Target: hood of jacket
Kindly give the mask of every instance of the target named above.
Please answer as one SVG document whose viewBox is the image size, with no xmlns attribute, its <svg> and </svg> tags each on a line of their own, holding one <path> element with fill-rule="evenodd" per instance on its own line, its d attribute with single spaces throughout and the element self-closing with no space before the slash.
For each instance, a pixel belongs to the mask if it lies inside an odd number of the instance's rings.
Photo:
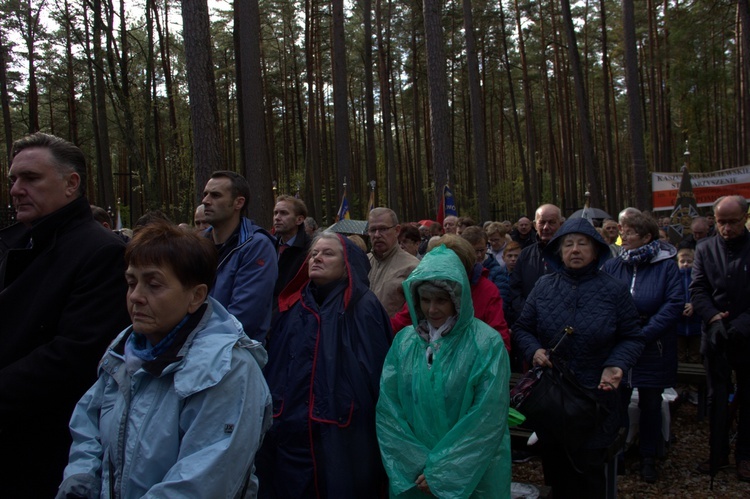
<svg viewBox="0 0 750 499">
<path fill-rule="evenodd" d="M 672 245 L 663 241 L 659 241 L 659 251 L 650 261 L 650 263 L 656 263 L 665 260 L 673 259 L 677 254 L 677 249 Z"/>
<path fill-rule="evenodd" d="M 347 273 L 347 283 L 344 293 L 343 308 L 348 308 L 350 303 L 358 301 L 369 289 L 370 285 L 368 276 L 370 269 L 370 264 L 367 255 L 352 241 L 340 234 L 336 234 L 344 249 L 344 262 Z M 308 274 L 309 258 L 306 259 L 296 275 L 279 295 L 279 311 L 283 312 L 291 308 L 301 298 L 302 292 L 310 282 Z M 315 241 L 310 246 L 311 251 Z"/>
<path fill-rule="evenodd" d="M 218 384 L 231 369 L 232 348 L 242 348 L 249 351 L 261 369 L 265 366 L 268 356 L 261 343 L 251 339 L 244 333 L 238 320 L 231 314 L 215 299 L 207 297 L 208 306 L 202 318 L 188 337 L 177 355 L 180 359 L 164 369 L 163 374 L 173 373 L 174 387 L 177 394 L 184 398 Z M 116 347 L 132 333 L 132 326 L 128 326 L 111 344 L 99 365 L 100 371 L 111 355 L 121 359 L 121 355 L 114 353 Z"/>
<path fill-rule="evenodd" d="M 585 235 L 591 238 L 598 249 L 597 268 L 601 268 L 605 261 L 611 257 L 611 251 L 609 246 L 603 239 L 593 226 L 588 220 L 580 218 L 568 219 L 562 226 L 542 251 L 543 257 L 547 263 L 555 272 L 559 272 L 565 267 L 560 254 L 558 250 L 563 237 L 568 234 L 576 233 Z"/>
<path fill-rule="evenodd" d="M 415 269 L 402 284 L 413 325 L 417 326 L 424 316 L 419 305 L 420 301 L 417 292 L 419 285 L 425 281 L 439 280 L 445 281 L 454 288 L 452 295 L 457 313 L 457 319 L 451 334 L 462 331 L 469 325 L 474 316 L 474 309 L 471 294 L 470 284 L 464 267 L 457 255 L 445 245 L 441 245 L 426 254 Z"/>
<path fill-rule="evenodd" d="M 268 238 L 274 247 L 276 246 L 276 238 L 260 226 L 256 225 L 254 221 L 245 217 L 240 218 L 238 242 L 235 248 L 238 248 L 250 241 L 256 235 L 262 235 Z M 203 236 L 212 239 L 213 237 L 212 233 L 214 229 L 211 226 L 203 231 Z M 219 267 L 229 259 L 226 258 L 219 263 Z"/>
</svg>

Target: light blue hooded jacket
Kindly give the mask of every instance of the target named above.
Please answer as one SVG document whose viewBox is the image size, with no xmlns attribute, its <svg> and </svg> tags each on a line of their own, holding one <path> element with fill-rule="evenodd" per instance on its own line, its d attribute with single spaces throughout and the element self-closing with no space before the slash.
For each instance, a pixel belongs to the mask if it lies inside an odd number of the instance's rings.
<svg viewBox="0 0 750 499">
<path fill-rule="evenodd" d="M 266 352 L 259 343 L 247 337 L 238 321 L 213 299 L 208 297 L 204 315 L 189 335 L 172 362 L 157 377 L 140 367 L 130 376 L 122 346 L 133 329 L 128 327 L 113 342 L 99 364 L 99 379 L 77 403 L 70 424 L 73 442 L 58 499 L 74 493 L 76 497 L 139 498 L 225 498 L 254 497 L 258 483 L 252 472 L 252 464 L 263 435 L 271 423 L 271 397 L 261 370 L 267 359 Z"/>
</svg>

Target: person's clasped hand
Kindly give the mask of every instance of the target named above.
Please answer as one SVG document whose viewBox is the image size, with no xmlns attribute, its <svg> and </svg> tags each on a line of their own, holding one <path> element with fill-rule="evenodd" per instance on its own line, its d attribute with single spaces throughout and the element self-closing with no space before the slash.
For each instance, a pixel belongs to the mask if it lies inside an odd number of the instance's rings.
<svg viewBox="0 0 750 499">
<path fill-rule="evenodd" d="M 432 495 L 428 484 L 427 483 L 426 478 L 424 474 L 420 474 L 416 481 L 415 482 L 419 490 L 425 493 L 425 494 Z"/>
<path fill-rule="evenodd" d="M 623 375 L 622 368 L 611 366 L 603 369 L 598 389 L 605 391 L 616 391 L 622 379 Z"/>
<path fill-rule="evenodd" d="M 552 364 L 550 360 L 546 350 L 542 348 L 536 350 L 532 359 L 532 362 L 534 366 L 552 367 Z"/>
<path fill-rule="evenodd" d="M 728 338 L 728 333 L 724 325 L 722 320 L 717 320 L 708 325 L 707 331 L 707 338 L 709 346 L 711 350 L 715 350 L 720 339 L 720 338 L 725 342 Z"/>
<path fill-rule="evenodd" d="M 693 305 L 690 303 L 686 303 L 683 310 L 682 315 L 686 317 L 692 317 L 694 310 Z"/>
</svg>

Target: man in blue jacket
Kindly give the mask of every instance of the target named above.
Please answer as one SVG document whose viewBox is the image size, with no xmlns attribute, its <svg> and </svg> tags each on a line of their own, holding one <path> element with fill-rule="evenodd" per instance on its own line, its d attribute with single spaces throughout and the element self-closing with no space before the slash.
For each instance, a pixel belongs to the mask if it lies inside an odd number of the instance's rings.
<svg viewBox="0 0 750 499">
<path fill-rule="evenodd" d="M 217 248 L 219 259 L 216 281 L 210 294 L 241 322 L 246 335 L 263 343 L 270 327 L 273 293 L 278 273 L 274 237 L 244 216 L 247 212 L 247 203 L 250 198 L 250 188 L 246 179 L 237 173 L 229 171 L 215 171 L 205 186 L 202 203 L 205 208 L 205 219 L 212 227 L 206 230 L 206 237 L 212 238 Z"/>
</svg>

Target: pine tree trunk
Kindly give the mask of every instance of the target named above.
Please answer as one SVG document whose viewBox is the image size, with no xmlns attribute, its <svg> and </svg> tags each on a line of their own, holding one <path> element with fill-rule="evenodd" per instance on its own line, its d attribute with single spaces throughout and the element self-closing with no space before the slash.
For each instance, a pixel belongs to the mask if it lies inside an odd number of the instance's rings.
<svg viewBox="0 0 750 499">
<path fill-rule="evenodd" d="M 435 207 L 439 204 L 443 186 L 447 181 L 453 166 L 453 155 L 450 129 L 451 123 L 451 117 L 448 104 L 448 89 L 443 29 L 441 25 L 440 0 L 423 0 L 423 10 L 425 37 L 430 118 L 430 138 L 431 154 L 433 163 Z"/>
<path fill-rule="evenodd" d="M 479 68 L 473 22 L 472 7 L 472 0 L 463 0 L 464 25 L 469 83 L 471 113 L 473 154 L 476 172 L 476 186 L 479 220 L 486 221 L 490 219 L 489 206 L 489 195 L 485 138 L 485 117 L 481 93 Z"/>
<path fill-rule="evenodd" d="M 629 114 L 631 149 L 633 161 L 633 175 L 635 186 L 636 207 L 642 210 L 647 210 L 651 208 L 651 198 L 648 186 L 648 173 L 643 135 L 643 119 L 640 105 L 641 105 L 640 91 L 638 79 L 638 66 L 634 14 L 634 0 L 623 0 L 623 26 L 625 46 L 625 72 Z"/>
<path fill-rule="evenodd" d="M 182 0 L 183 34 L 190 107 L 193 147 L 193 164 L 195 171 L 195 200 L 197 204 L 202 197 L 203 190 L 212 172 L 222 169 L 222 160 L 220 151 L 218 106 L 211 49 L 207 0 Z"/>
</svg>

